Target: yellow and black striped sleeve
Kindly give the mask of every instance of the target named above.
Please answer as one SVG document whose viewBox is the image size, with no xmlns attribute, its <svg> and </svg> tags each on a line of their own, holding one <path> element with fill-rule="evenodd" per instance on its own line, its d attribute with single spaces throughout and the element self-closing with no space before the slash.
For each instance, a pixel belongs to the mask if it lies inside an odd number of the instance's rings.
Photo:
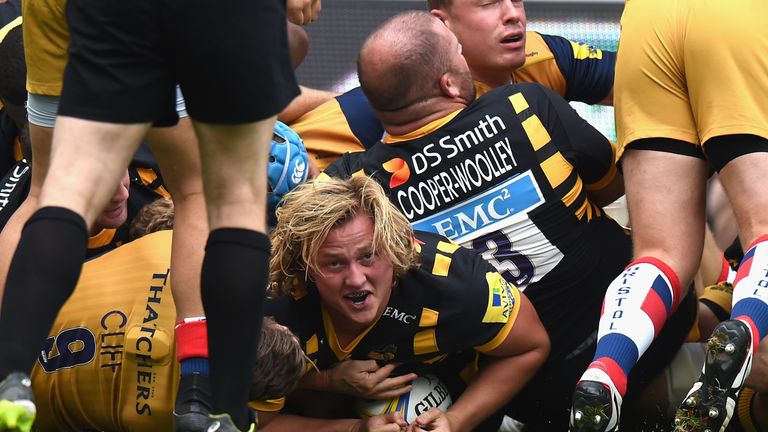
<svg viewBox="0 0 768 432">
<path fill-rule="evenodd" d="M 472 347 L 480 351 L 491 351 L 503 342 L 514 324 L 520 305 L 520 294 L 517 288 L 506 280 L 478 254 L 446 239 L 428 233 L 418 232 L 416 237 L 421 240 L 427 239 L 421 247 L 422 270 L 431 272 L 429 284 L 441 287 L 433 290 L 440 298 L 435 307 L 422 313 L 419 319 L 424 329 L 415 339 L 415 355 L 426 354 L 434 343 L 434 352 L 448 353 Z"/>
</svg>

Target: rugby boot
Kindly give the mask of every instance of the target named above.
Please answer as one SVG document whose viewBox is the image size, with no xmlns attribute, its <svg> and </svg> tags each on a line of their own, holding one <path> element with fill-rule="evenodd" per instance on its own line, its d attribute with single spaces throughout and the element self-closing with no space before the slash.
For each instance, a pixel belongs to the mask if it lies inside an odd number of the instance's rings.
<svg viewBox="0 0 768 432">
<path fill-rule="evenodd" d="M 193 432 L 204 431 L 209 421 L 208 417 L 211 412 L 211 402 L 212 398 L 211 394 L 209 377 L 198 373 L 186 375 L 182 375 L 179 384 L 173 416 L 173 426 L 175 432 Z"/>
<path fill-rule="evenodd" d="M 676 412 L 675 421 L 675 430 L 679 432 L 724 432 L 734 412 L 743 383 L 751 368 L 753 349 L 751 331 L 745 323 L 735 320 L 730 320 L 719 323 L 708 341 L 705 363 L 700 376 Z"/>
<path fill-rule="evenodd" d="M 35 419 L 36 409 L 34 402 L 34 398 L 29 377 L 25 374 L 20 372 L 15 372 L 8 375 L 0 384 L 0 430 L 7 431 L 29 432 Z"/>
<path fill-rule="evenodd" d="M 209 414 L 205 428 L 200 430 L 207 432 L 256 432 L 256 422 L 251 422 L 248 429 L 245 431 L 240 431 L 234 423 L 229 415 L 230 414 L 217 414 L 219 415 Z"/>
<path fill-rule="evenodd" d="M 595 379 L 599 377 L 612 384 L 606 384 L 600 381 L 584 379 L 578 382 L 574 394 L 570 420 L 570 432 L 614 432 L 618 430 L 622 398 L 605 373 L 596 369 L 591 369 L 581 378 L 590 378 L 590 374 L 594 374 Z"/>
</svg>

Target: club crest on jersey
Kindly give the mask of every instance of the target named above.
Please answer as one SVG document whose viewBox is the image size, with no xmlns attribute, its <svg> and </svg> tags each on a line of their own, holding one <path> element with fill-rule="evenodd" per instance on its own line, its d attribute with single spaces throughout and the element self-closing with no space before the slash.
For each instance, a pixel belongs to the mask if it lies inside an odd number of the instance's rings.
<svg viewBox="0 0 768 432">
<path fill-rule="evenodd" d="M 390 188 L 395 188 L 407 182 L 410 176 L 410 169 L 405 160 L 398 158 L 394 158 L 383 164 L 383 168 L 388 172 L 393 174 L 390 180 L 389 185 Z"/>
<path fill-rule="evenodd" d="M 508 282 L 497 272 L 488 272 L 486 276 L 489 292 L 488 305 L 484 316 L 482 322 L 487 323 L 506 323 L 515 304 L 515 298 Z"/>
</svg>

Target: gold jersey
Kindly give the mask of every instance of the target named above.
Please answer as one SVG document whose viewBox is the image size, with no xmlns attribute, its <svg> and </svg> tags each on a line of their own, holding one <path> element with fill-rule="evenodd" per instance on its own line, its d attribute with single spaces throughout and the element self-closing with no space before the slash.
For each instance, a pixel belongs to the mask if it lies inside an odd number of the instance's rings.
<svg viewBox="0 0 768 432">
<path fill-rule="evenodd" d="M 63 431 L 69 430 L 152 431 L 172 430 L 171 417 L 179 373 L 173 340 L 175 321 L 175 310 L 170 287 L 170 253 L 171 231 L 162 231 L 143 237 L 85 263 L 77 288 L 60 312 L 32 372 L 32 379 L 38 412 L 36 425 L 40 430 Z"/>
<path fill-rule="evenodd" d="M 60 96 L 64 69 L 68 58 L 67 51 L 70 40 L 69 30 L 66 22 L 64 10 L 66 5 L 66 0 L 29 0 L 22 3 L 22 13 L 24 21 L 23 31 L 24 45 L 27 68 L 27 91 L 34 94 L 53 96 Z"/>
</svg>

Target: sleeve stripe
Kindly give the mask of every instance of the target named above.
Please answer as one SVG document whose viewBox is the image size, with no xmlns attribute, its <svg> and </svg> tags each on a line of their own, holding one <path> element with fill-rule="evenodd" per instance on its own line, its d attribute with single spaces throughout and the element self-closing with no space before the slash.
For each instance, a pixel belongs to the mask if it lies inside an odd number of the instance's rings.
<svg viewBox="0 0 768 432">
<path fill-rule="evenodd" d="M 270 412 L 279 412 L 284 407 L 286 397 L 282 397 L 278 399 L 272 399 L 261 401 L 250 401 L 248 404 L 249 408 L 257 411 Z"/>
<path fill-rule="evenodd" d="M 612 151 L 612 160 L 615 161 L 611 165 L 607 173 L 597 182 L 586 185 L 586 189 L 590 191 L 599 190 L 607 186 L 615 177 L 617 173 L 617 167 L 615 162 L 616 158 L 616 148 L 612 143 L 611 147 Z"/>
<path fill-rule="evenodd" d="M 451 263 L 452 259 L 450 257 L 440 254 L 436 254 L 434 260 L 434 264 L 432 270 L 432 274 L 439 276 L 447 276 L 450 270 Z"/>
<path fill-rule="evenodd" d="M 436 333 L 434 328 L 429 329 L 418 332 L 414 337 L 413 342 L 414 344 L 413 349 L 415 355 L 420 355 L 427 354 L 439 351 L 436 339 Z"/>
<path fill-rule="evenodd" d="M 522 125 L 529 140 L 535 150 L 538 150 L 551 141 L 551 137 L 537 115 L 533 115 L 522 121 Z"/>
</svg>

